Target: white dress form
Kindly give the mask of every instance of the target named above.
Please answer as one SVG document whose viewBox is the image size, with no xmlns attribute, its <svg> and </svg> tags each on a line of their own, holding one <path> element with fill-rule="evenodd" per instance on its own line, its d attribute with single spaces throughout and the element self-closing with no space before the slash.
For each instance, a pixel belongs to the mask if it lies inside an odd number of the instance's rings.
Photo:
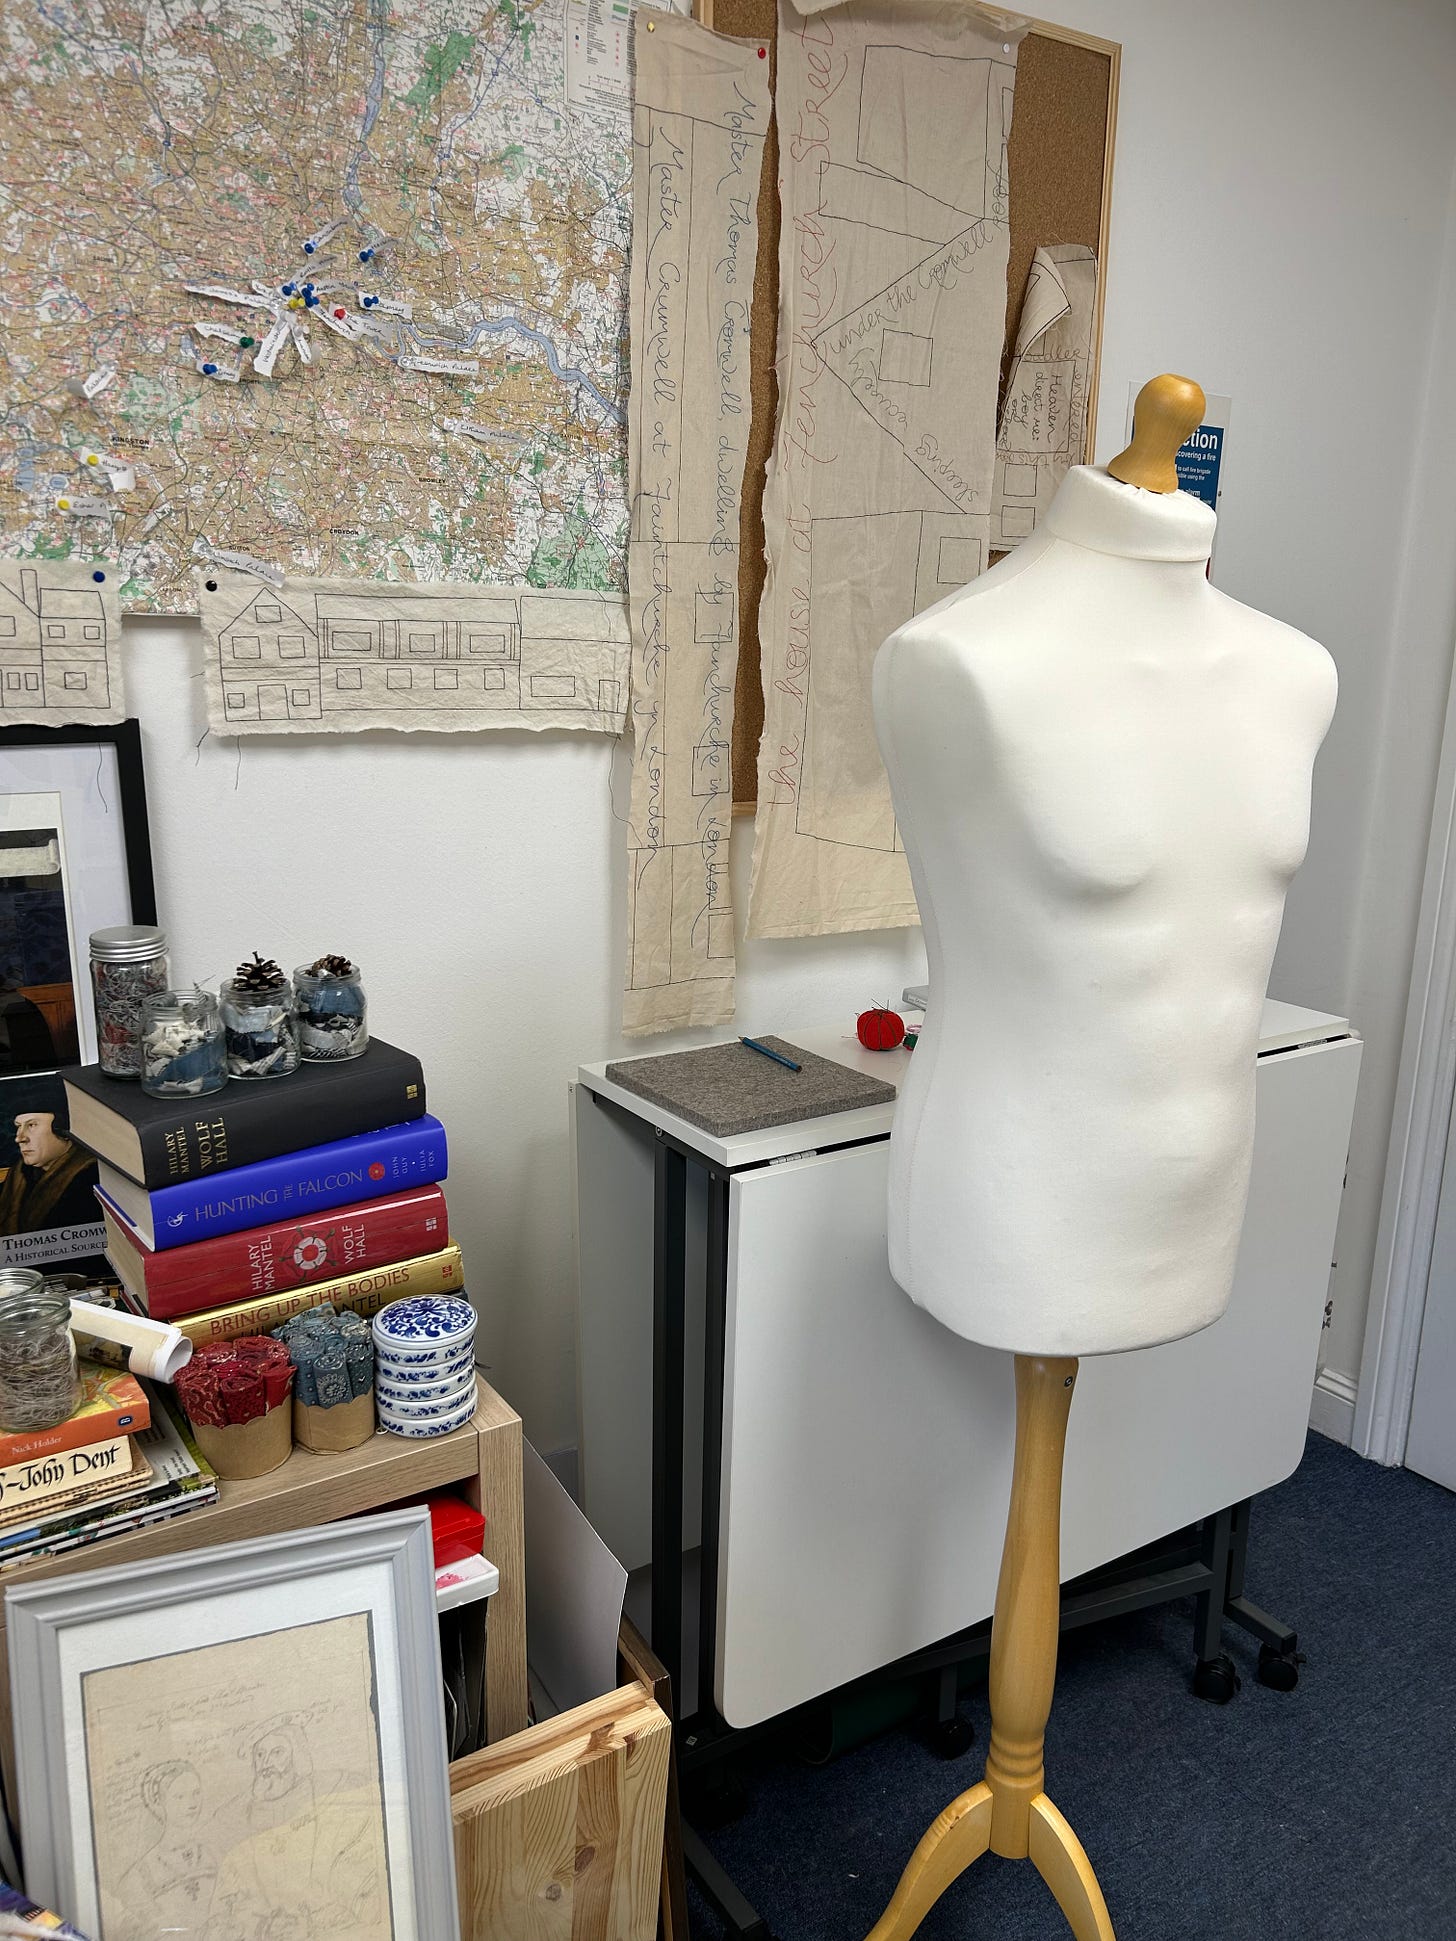
<svg viewBox="0 0 1456 1941">
<path fill-rule="evenodd" d="M 1070 473 L 1040 534 L 992 572 L 900 629 L 882 648 L 875 670 L 875 717 L 928 941 L 932 999 L 891 1135 L 891 1271 L 918 1302 L 968 1338 L 1015 1350 L 1016 1448 L 990 1661 L 991 1736 L 984 1779 L 946 1807 L 921 1839 L 869 1941 L 906 1941 L 944 1890 L 985 1852 L 1032 1860 L 1079 1941 L 1115 1941 L 1109 1913 L 1087 1854 L 1044 1790 L 1044 1736 L 1054 1685 L 1058 1633 L 1060 1477 L 1078 1354 L 1149 1344 L 1205 1326 L 1226 1305 L 1249 1171 L 1257 1023 L 1288 882 L 1306 848 L 1311 768 L 1335 705 L 1334 668 L 1315 643 L 1218 595 L 1205 582 L 1213 516 L 1177 492 L 1175 453 L 1203 416 L 1204 394 L 1192 381 L 1164 375 L 1139 393 L 1133 444 L 1103 473 Z"/>
<path fill-rule="evenodd" d="M 1334 709 L 1335 670 L 1323 647 L 1216 591 L 1205 577 L 1215 515 L 1188 495 L 1150 493 L 1087 467 L 1069 473 L 1040 532 L 989 573 L 900 628 L 881 648 L 874 674 L 875 718 L 927 938 L 932 1003 L 901 1094 L 891 1149 L 890 1264 L 896 1282 L 955 1332 L 991 1346 L 1054 1356 L 1127 1350 L 1187 1334 L 1217 1319 L 1229 1297 L 1252 1156 L 1256 1035 L 1288 883 L 1306 850 L 1312 765 Z"/>
</svg>

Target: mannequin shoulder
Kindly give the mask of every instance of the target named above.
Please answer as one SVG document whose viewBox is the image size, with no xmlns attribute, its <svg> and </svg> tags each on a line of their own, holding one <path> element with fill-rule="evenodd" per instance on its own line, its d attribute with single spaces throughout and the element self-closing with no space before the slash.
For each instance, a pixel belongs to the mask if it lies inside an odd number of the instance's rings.
<svg viewBox="0 0 1456 1941">
<path fill-rule="evenodd" d="M 1289 700 L 1303 702 L 1324 729 L 1332 718 L 1338 694 L 1338 674 L 1333 658 L 1324 646 L 1287 623 L 1237 601 L 1217 589 L 1210 589 L 1221 616 L 1236 631 L 1252 665 Z"/>
</svg>

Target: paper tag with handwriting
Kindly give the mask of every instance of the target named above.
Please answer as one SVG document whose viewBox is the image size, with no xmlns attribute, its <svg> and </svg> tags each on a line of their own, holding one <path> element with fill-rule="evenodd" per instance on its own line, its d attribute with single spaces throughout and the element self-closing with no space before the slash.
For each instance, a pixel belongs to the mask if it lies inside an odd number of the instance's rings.
<svg viewBox="0 0 1456 1941">
<path fill-rule="evenodd" d="M 357 292 L 360 307 L 366 310 L 411 319 L 413 314 L 412 302 L 371 292 L 361 290 Z"/>
<path fill-rule="evenodd" d="M 213 564 L 248 574 L 263 580 L 281 592 L 286 575 L 283 569 L 246 553 L 218 548 L 200 538 L 193 543 L 193 554 Z"/>
<path fill-rule="evenodd" d="M 416 355 L 398 357 L 399 368 L 426 373 L 473 376 L 479 374 L 479 361 L 472 359 L 455 359 Z"/>
</svg>

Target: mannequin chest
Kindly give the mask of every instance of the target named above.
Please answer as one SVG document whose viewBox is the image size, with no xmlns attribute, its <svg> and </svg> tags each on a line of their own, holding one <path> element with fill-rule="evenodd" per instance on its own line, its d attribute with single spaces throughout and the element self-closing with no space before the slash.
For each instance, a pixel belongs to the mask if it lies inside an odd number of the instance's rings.
<svg viewBox="0 0 1456 1941">
<path fill-rule="evenodd" d="M 1311 770 L 1333 701 L 1333 675 L 1322 648 L 1251 615 L 1252 629 L 1214 624 L 1169 635 L 1156 627 L 1090 629 L 1076 638 L 1038 627 L 1033 637 L 898 642 L 882 695 L 892 711 L 890 767 L 897 803 L 931 871 L 938 851 L 950 868 L 974 853 L 980 870 L 1036 877 L 1047 891 L 1096 900 L 1131 892 L 1155 878 L 1218 889 L 1225 910 L 1245 892 L 1259 902 L 1293 876 L 1307 847 Z"/>
</svg>

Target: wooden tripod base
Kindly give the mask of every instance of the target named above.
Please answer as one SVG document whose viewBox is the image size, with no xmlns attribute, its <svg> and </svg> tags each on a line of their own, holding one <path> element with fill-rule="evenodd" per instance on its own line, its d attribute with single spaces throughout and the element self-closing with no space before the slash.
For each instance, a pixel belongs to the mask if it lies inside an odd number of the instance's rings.
<svg viewBox="0 0 1456 1941">
<path fill-rule="evenodd" d="M 933 1904 L 960 1875 L 987 1851 L 1009 1858 L 1029 1858 L 1057 1901 L 1077 1941 L 1116 1941 L 1094 1870 L 1073 1830 L 1044 1792 L 1044 1732 L 1053 1694 L 1059 1624 L 1059 1537 L 1061 1482 L 1066 1427 L 1077 1370 L 1075 1358 L 1016 1356 L 1017 1427 L 1011 1498 L 993 1624 L 990 1668 L 991 1738 L 984 1780 L 950 1803 L 923 1836 L 869 1941 L 908 1941 Z"/>
</svg>

